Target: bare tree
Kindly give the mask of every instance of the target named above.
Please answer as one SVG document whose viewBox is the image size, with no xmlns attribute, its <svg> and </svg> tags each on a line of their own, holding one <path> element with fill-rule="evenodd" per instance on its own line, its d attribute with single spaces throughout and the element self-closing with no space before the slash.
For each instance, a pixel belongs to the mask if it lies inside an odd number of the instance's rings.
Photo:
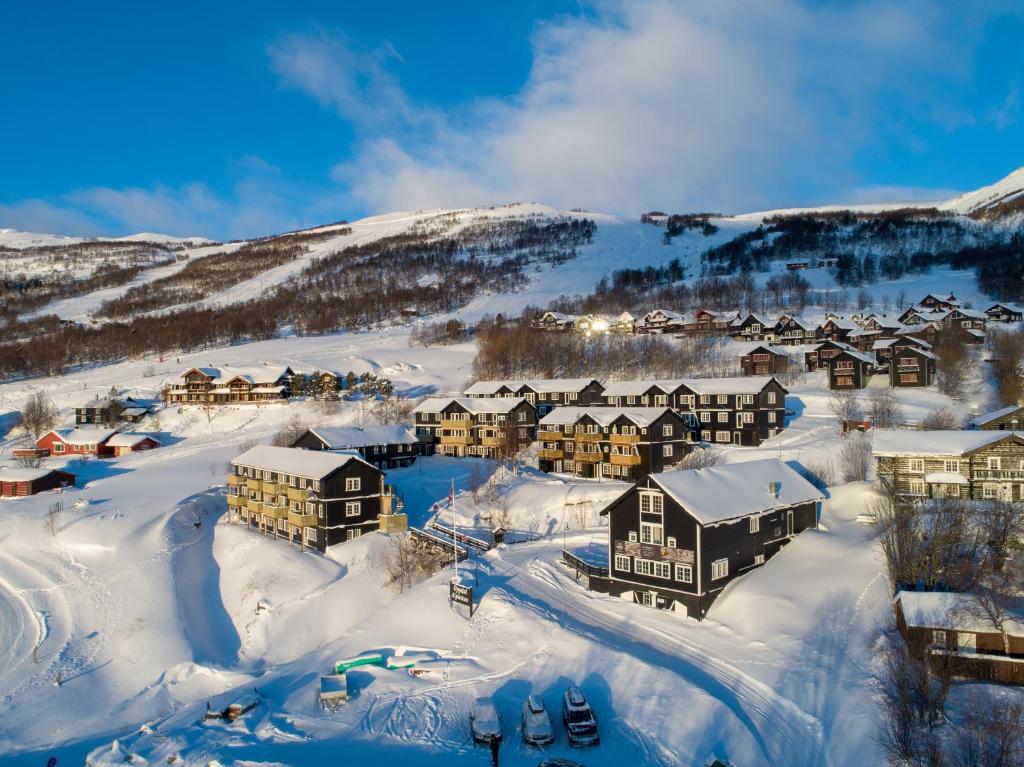
<svg viewBox="0 0 1024 767">
<path fill-rule="evenodd" d="M 942 406 L 933 409 L 927 413 L 920 423 L 922 430 L 956 430 L 962 428 L 962 420 L 952 409 Z"/>
<path fill-rule="evenodd" d="M 830 408 L 834 416 L 842 422 L 849 421 L 858 421 L 863 419 L 863 412 L 859 398 L 856 392 L 852 390 L 834 390 L 830 396 Z"/>
<path fill-rule="evenodd" d="M 1024 585 L 1019 567 L 1007 566 L 998 567 L 994 557 L 989 557 L 975 573 L 974 582 L 968 593 L 970 598 L 964 601 L 961 608 L 966 616 L 983 622 L 999 633 L 1001 637 L 1005 654 L 1010 655 L 1010 642 L 1008 624 L 1015 619 L 1019 596 Z"/>
<path fill-rule="evenodd" d="M 960 399 L 964 396 L 966 384 L 973 372 L 974 357 L 970 354 L 964 333 L 949 331 L 941 335 L 933 348 L 937 358 L 936 365 L 937 386 L 940 392 L 954 399 Z"/>
<path fill-rule="evenodd" d="M 309 428 L 297 414 L 292 414 L 288 421 L 283 425 L 279 429 L 272 439 L 272 446 L 289 447 Z"/>
<path fill-rule="evenodd" d="M 28 396 L 21 413 L 21 424 L 35 442 L 46 433 L 57 425 L 58 411 L 52 400 L 41 390 L 37 390 Z"/>
<path fill-rule="evenodd" d="M 26 468 L 37 468 L 41 466 L 43 461 L 42 457 L 38 455 L 24 455 L 18 457 L 17 460 L 18 464 Z"/>
<path fill-rule="evenodd" d="M 52 538 L 56 536 L 60 530 L 60 513 L 62 510 L 62 502 L 54 502 L 49 507 L 44 522 L 44 528 Z"/>
<path fill-rule="evenodd" d="M 902 426 L 905 422 L 904 410 L 889 388 L 885 389 L 872 389 L 868 397 L 867 412 L 875 428 L 891 428 Z"/>
<path fill-rule="evenodd" d="M 964 713 L 958 727 L 952 734 L 948 762 L 949 767 L 1015 767 L 1024 763 L 1024 703 L 1016 696 L 996 696 L 984 688 L 977 688 L 964 707 Z"/>
<path fill-rule="evenodd" d="M 371 409 L 369 414 L 382 424 L 404 424 L 412 421 L 413 400 L 399 396 L 387 396 L 379 398 Z"/>
<path fill-rule="evenodd" d="M 696 446 L 672 467 L 675 469 L 698 469 L 710 467 L 719 464 L 722 458 L 722 454 L 718 451 L 700 446 Z"/>
<path fill-rule="evenodd" d="M 397 586 L 402 593 L 424 578 L 440 569 L 440 558 L 421 545 L 408 532 L 391 536 L 379 557 L 379 564 L 388 576 L 388 582 Z"/>
<path fill-rule="evenodd" d="M 839 454 L 838 459 L 841 474 L 844 482 L 861 481 L 867 480 L 872 463 L 872 452 L 870 438 L 860 433 L 855 432 L 849 434 L 844 438 L 842 447 Z"/>
</svg>

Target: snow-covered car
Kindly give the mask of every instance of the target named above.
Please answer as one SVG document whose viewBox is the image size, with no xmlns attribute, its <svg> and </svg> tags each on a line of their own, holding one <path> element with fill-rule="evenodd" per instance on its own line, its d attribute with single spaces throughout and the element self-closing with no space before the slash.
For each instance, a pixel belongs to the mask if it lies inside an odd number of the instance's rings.
<svg viewBox="0 0 1024 767">
<path fill-rule="evenodd" d="M 528 744 L 537 746 L 550 744 L 554 742 L 554 734 L 549 715 L 545 708 L 543 700 L 537 695 L 529 695 L 522 707 L 522 724 L 524 741 Z"/>
<path fill-rule="evenodd" d="M 501 740 L 502 734 L 500 720 L 496 708 L 492 699 L 487 697 L 479 697 L 474 700 L 470 714 L 470 718 L 473 740 L 478 743 L 488 743 L 493 739 Z"/>
<path fill-rule="evenodd" d="M 600 741 L 596 718 L 581 689 L 575 685 L 570 685 L 563 695 L 563 720 L 567 730 L 569 743 L 574 746 L 597 745 Z"/>
</svg>

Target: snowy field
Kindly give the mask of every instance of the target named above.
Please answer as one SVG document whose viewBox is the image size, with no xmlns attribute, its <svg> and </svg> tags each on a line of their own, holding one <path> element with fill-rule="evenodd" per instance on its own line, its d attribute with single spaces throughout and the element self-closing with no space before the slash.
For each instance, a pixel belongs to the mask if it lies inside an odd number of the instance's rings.
<svg viewBox="0 0 1024 767">
<path fill-rule="evenodd" d="M 494 500 L 468 491 L 477 476 L 506 471 L 485 460 L 434 457 L 388 475 L 404 496 L 412 524 L 423 524 L 455 480 L 459 527 L 482 527 L 500 505 L 534 541 L 496 549 L 469 565 L 478 572 L 480 605 L 472 620 L 447 608 L 448 570 L 402 594 L 387 586 L 378 558 L 387 538 L 375 534 L 319 556 L 225 522 L 225 464 L 247 440 L 265 441 L 294 414 L 311 423 L 352 423 L 362 416 L 351 402 L 327 419 L 305 402 L 255 408 L 228 408 L 209 417 L 198 409 L 169 409 L 141 428 L 159 433 L 163 448 L 119 459 L 74 461 L 78 489 L 0 503 L 0 761 L 30 764 L 56 754 L 62 763 L 120 764 L 127 755 L 154 765 L 176 755 L 186 764 L 314 764 L 343 754 L 387 764 L 486 763 L 490 756 L 471 744 L 467 715 L 473 696 L 495 695 L 507 734 L 501 764 L 535 764 L 540 756 L 517 737 L 518 707 L 528 693 L 539 693 L 556 713 L 560 693 L 571 680 L 580 683 L 596 709 L 603 737 L 600 748 L 570 753 L 563 736 L 544 753 L 575 757 L 589 765 L 639 764 L 691 765 L 715 753 L 742 765 L 844 765 L 877 763 L 869 669 L 872 635 L 888 609 L 887 588 L 869 529 L 856 521 L 871 490 L 862 484 L 831 487 L 820 530 L 803 535 L 767 566 L 730 585 L 702 624 L 584 591 L 557 561 L 564 533 L 570 548 L 602 547 L 607 539 L 596 512 L 626 487 L 618 483 L 571 481 L 526 469 L 517 477 L 498 476 L 502 491 Z M 156 397 L 161 384 L 188 366 L 275 363 L 383 374 L 409 395 L 462 390 L 475 353 L 472 344 L 428 349 L 408 346 L 406 329 L 277 340 L 77 371 L 62 378 L 0 385 L 0 419 L 39 386 L 71 417 L 71 408 L 118 385 L 141 397 Z M 801 375 L 786 403 L 795 414 L 786 430 L 759 449 L 725 447 L 728 462 L 775 456 L 806 463 L 827 460 L 841 447 L 821 373 Z M 369 650 L 431 652 L 438 659 L 424 676 L 379 669 L 354 674 L 355 698 L 332 715 L 316 708 L 317 679 L 339 658 Z M 256 687 L 264 705 L 231 726 L 199 723 L 209 701 L 217 707 Z M 933 391 L 897 391 L 909 419 L 949 401 Z M 55 499 L 65 504 L 56 537 L 44 530 L 45 513 Z M 966 407 L 983 407 L 990 391 L 980 375 Z M 0 450 L 5 456 L 14 444 L 8 435 Z"/>
</svg>

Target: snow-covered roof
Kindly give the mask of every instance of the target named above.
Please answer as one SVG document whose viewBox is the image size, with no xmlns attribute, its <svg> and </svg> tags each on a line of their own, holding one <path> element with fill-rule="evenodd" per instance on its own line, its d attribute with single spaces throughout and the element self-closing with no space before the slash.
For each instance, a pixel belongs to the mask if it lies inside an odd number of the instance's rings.
<svg viewBox="0 0 1024 767">
<path fill-rule="evenodd" d="M 824 500 L 822 492 L 779 458 L 720 465 L 704 468 L 652 473 L 649 478 L 676 501 L 703 526 L 770 511 L 774 509 Z M 778 495 L 773 494 L 770 483 L 778 483 Z"/>
<path fill-rule="evenodd" d="M 981 612 L 968 594 L 951 592 L 925 592 L 899 591 L 894 600 L 900 603 L 906 624 L 912 627 L 997 633 L 996 628 L 982 616 Z M 1024 632 L 1024 627 L 1020 620 L 1007 620 L 1004 625 L 1008 633 L 1019 635 Z"/>
<path fill-rule="evenodd" d="M 666 413 L 670 409 L 666 407 L 647 407 L 625 408 L 598 406 L 590 407 L 578 406 L 558 407 L 539 420 L 540 426 L 560 425 L 569 425 L 574 424 L 584 416 L 588 416 L 603 427 L 607 427 L 620 418 L 625 417 L 638 427 L 647 427 Z"/>
<path fill-rule="evenodd" d="M 632 381 L 617 381 L 607 383 L 603 392 L 603 396 L 609 397 L 622 396 L 639 396 L 645 393 L 654 386 L 667 395 L 668 391 L 655 380 L 634 380 Z"/>
<path fill-rule="evenodd" d="M 493 395 L 503 387 L 516 391 L 525 386 L 530 388 L 539 393 L 549 393 L 579 391 L 585 388 L 596 380 L 592 378 L 576 378 L 570 379 L 497 380 L 487 381 L 479 381 L 467 387 L 463 394 L 467 396 Z"/>
<path fill-rule="evenodd" d="M 651 311 L 644 316 L 644 321 L 647 322 L 652 317 L 659 314 L 663 316 L 668 320 L 682 320 L 683 316 L 681 313 L 671 310 L 659 308 Z"/>
<path fill-rule="evenodd" d="M 0 481 L 11 482 L 32 482 L 45 477 L 58 470 L 49 468 L 0 467 Z M 67 474 L 68 472 L 60 471 Z"/>
<path fill-rule="evenodd" d="M 149 412 L 149 409 L 143 406 L 136 407 L 129 407 L 124 409 L 121 414 L 123 416 L 132 416 L 143 415 Z"/>
<path fill-rule="evenodd" d="M 974 310 L 961 307 L 956 307 L 948 312 L 944 317 L 949 317 L 957 313 L 971 319 L 987 320 L 987 316 L 985 313 Z"/>
<path fill-rule="evenodd" d="M 986 311 L 990 311 L 1004 309 L 1011 311 L 1011 312 L 1024 313 L 1024 309 L 1019 304 L 1008 302 L 999 302 L 990 306 Z"/>
<path fill-rule="evenodd" d="M 1024 432 L 1001 431 L 939 430 L 926 431 L 891 429 L 877 429 L 873 436 L 873 455 L 878 456 L 955 456 L 974 451 L 1004 439 L 1016 436 L 1024 440 Z"/>
<path fill-rule="evenodd" d="M 758 394 L 775 378 L 770 376 L 745 376 L 739 377 L 670 379 L 663 380 L 659 383 L 669 391 L 674 390 L 680 386 L 685 386 L 698 395 L 725 394 Z"/>
<path fill-rule="evenodd" d="M 356 455 L 323 451 L 312 451 L 295 448 L 264 445 L 257 445 L 231 460 L 232 465 L 236 465 L 300 476 L 312 479 L 322 479 L 352 461 L 361 461 Z"/>
<path fill-rule="evenodd" d="M 842 318 L 831 318 L 822 323 L 822 326 L 830 323 L 834 325 L 836 328 L 850 330 L 854 330 L 858 328 L 857 324 L 852 321 L 853 320 Z"/>
<path fill-rule="evenodd" d="M 109 439 L 106 444 L 111 447 L 132 447 L 142 442 L 148 438 L 159 444 L 159 440 L 149 434 L 130 432 L 117 433 Z"/>
<path fill-rule="evenodd" d="M 982 425 L 998 420 L 1015 412 L 1020 410 L 1024 410 L 1024 405 L 1016 404 L 985 413 L 977 416 L 971 420 L 971 424 Z"/>
<path fill-rule="evenodd" d="M 401 424 L 393 425 L 372 425 L 364 427 L 352 426 L 328 426 L 309 429 L 309 433 L 313 434 L 319 438 L 331 449 L 339 449 L 354 448 L 373 445 L 402 444 L 414 444 L 418 439 L 412 430 Z"/>
<path fill-rule="evenodd" d="M 840 353 L 847 355 L 865 363 L 874 365 L 877 361 L 873 354 L 867 352 L 863 352 L 846 349 Z M 839 355 L 838 355 L 830 359 L 837 359 Z"/>
<path fill-rule="evenodd" d="M 837 347 L 843 350 L 853 352 L 857 351 L 857 349 L 851 345 L 844 342 L 838 341 L 827 340 L 814 347 L 814 351 L 818 351 L 826 346 L 833 347 Z"/>
<path fill-rule="evenodd" d="M 67 444 L 81 445 L 104 444 L 110 437 L 116 433 L 117 430 L 99 427 L 82 426 L 75 428 L 61 428 L 55 429 L 50 432 L 57 435 L 61 441 Z"/>
<path fill-rule="evenodd" d="M 817 325 L 798 315 L 783 315 L 779 320 L 777 324 L 781 324 L 787 321 L 793 322 L 799 325 L 806 330 L 813 330 L 817 328 Z"/>
<path fill-rule="evenodd" d="M 197 370 L 209 377 L 217 384 L 224 385 L 237 378 L 243 378 L 253 384 L 267 383 L 271 385 L 290 372 L 290 367 L 278 365 L 261 365 L 263 366 L 239 367 L 196 367 L 190 368 L 182 373 L 182 377 L 193 370 Z"/>
<path fill-rule="evenodd" d="M 455 402 L 469 412 L 474 414 L 483 413 L 507 413 L 527 400 L 521 397 L 498 398 L 451 397 L 431 397 L 418 404 L 414 409 L 413 413 L 439 413 Z"/>
</svg>

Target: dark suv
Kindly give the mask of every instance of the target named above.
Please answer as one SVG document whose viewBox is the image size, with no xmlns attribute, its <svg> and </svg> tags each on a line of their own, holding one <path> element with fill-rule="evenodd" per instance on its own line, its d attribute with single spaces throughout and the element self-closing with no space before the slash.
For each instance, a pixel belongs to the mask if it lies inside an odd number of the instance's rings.
<svg viewBox="0 0 1024 767">
<path fill-rule="evenodd" d="M 564 692 L 562 710 L 564 723 L 567 730 L 570 745 L 576 746 L 597 745 L 600 741 L 596 719 L 582 691 L 576 685 L 572 685 Z"/>
</svg>

